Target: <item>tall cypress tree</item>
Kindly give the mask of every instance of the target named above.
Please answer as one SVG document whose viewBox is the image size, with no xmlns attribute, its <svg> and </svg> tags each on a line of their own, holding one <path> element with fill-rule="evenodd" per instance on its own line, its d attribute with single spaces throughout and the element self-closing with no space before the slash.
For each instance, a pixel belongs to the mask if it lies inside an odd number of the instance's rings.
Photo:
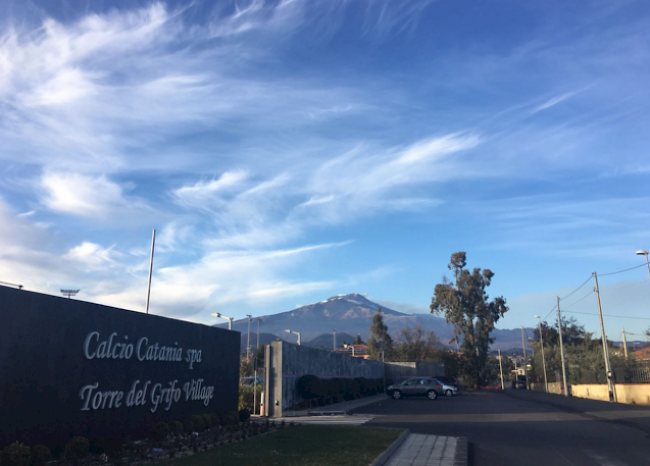
<svg viewBox="0 0 650 466">
<path fill-rule="evenodd" d="M 383 320 L 383 315 L 381 311 L 381 307 L 378 307 L 378 309 L 374 316 L 370 330 L 371 334 L 368 340 L 368 351 L 370 359 L 378 360 L 382 360 L 382 349 L 385 353 L 385 357 L 388 358 L 391 353 L 392 355 L 392 348 L 393 344 L 392 339 L 388 333 L 388 329 Z"/>
</svg>

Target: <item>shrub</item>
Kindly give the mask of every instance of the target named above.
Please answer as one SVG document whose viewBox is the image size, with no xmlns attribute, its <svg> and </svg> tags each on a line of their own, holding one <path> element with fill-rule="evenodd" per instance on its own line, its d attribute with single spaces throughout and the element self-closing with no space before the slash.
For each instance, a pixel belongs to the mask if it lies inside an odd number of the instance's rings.
<svg viewBox="0 0 650 466">
<path fill-rule="evenodd" d="M 89 452 L 90 444 L 88 439 L 84 437 L 76 436 L 78 437 L 72 437 L 68 442 L 65 449 L 66 453 L 66 458 L 68 458 L 75 464 L 81 461 L 87 457 Z"/>
<path fill-rule="evenodd" d="M 230 411 L 226 414 L 225 418 L 225 422 L 227 426 L 235 426 L 239 424 L 239 412 L 235 411 Z"/>
<path fill-rule="evenodd" d="M 205 413 L 201 415 L 203 419 L 204 424 L 206 428 L 209 428 L 213 426 L 213 422 L 211 417 L 210 414 Z"/>
<path fill-rule="evenodd" d="M 205 427 L 204 421 L 202 416 L 200 415 L 193 415 L 192 414 L 191 419 L 194 425 L 195 430 L 198 432 L 203 431 Z"/>
<path fill-rule="evenodd" d="M 42 466 L 46 463 L 51 460 L 52 456 L 51 450 L 47 447 L 43 445 L 39 445 L 31 447 L 31 457 L 32 459 L 31 464 L 34 466 Z"/>
<path fill-rule="evenodd" d="M 316 376 L 307 374 L 302 376 L 297 380 L 296 384 L 296 388 L 299 394 L 305 399 L 312 399 L 319 398 L 323 396 L 323 388 L 321 380 Z"/>
<path fill-rule="evenodd" d="M 248 420 L 250 418 L 251 414 L 251 412 L 247 409 L 240 409 L 238 415 L 239 413 L 239 420 L 240 422 L 244 422 Z"/>
<path fill-rule="evenodd" d="M 0 454 L 1 461 L 3 466 L 29 466 L 32 455 L 29 447 L 20 442 L 14 442 L 14 443 L 4 448 Z"/>
<path fill-rule="evenodd" d="M 182 422 L 178 421 L 172 421 L 170 424 L 170 428 L 173 433 L 178 434 L 182 433 L 184 430 L 184 426 Z"/>
<path fill-rule="evenodd" d="M 183 424 L 185 432 L 190 433 L 194 432 L 196 430 L 195 427 L 194 423 L 192 419 L 187 419 L 183 421 Z"/>
<path fill-rule="evenodd" d="M 211 413 L 210 416 L 212 418 L 212 422 L 214 426 L 219 426 L 223 425 L 223 416 L 218 412 L 213 412 L 215 413 Z"/>
<path fill-rule="evenodd" d="M 152 433 L 152 439 L 160 442 L 166 439 L 170 433 L 170 429 L 169 425 L 165 422 L 158 422 L 154 427 Z"/>
</svg>

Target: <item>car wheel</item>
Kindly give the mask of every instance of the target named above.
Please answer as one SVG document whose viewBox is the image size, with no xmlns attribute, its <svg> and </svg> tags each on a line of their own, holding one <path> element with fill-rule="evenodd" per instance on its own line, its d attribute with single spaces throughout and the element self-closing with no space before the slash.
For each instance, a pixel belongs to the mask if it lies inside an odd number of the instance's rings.
<svg viewBox="0 0 650 466">
<path fill-rule="evenodd" d="M 451 397 L 453 395 L 452 391 L 448 389 L 448 390 L 445 391 L 445 395 L 448 397 Z"/>
<path fill-rule="evenodd" d="M 400 391 L 399 390 L 395 390 L 392 395 L 393 399 L 398 400 L 402 398 L 402 395 Z"/>
<path fill-rule="evenodd" d="M 437 392 L 433 390 L 430 390 L 427 394 L 428 398 L 432 400 L 436 400 L 438 396 Z"/>
</svg>

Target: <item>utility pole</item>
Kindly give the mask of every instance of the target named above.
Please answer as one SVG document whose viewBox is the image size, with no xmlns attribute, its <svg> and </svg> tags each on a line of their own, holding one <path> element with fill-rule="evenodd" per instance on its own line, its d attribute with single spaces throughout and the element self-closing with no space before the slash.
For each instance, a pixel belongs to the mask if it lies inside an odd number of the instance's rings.
<svg viewBox="0 0 650 466">
<path fill-rule="evenodd" d="M 623 327 L 622 330 L 622 334 L 624 346 L 624 351 L 625 359 L 627 362 L 628 358 L 628 351 L 626 337 L 625 329 Z"/>
<path fill-rule="evenodd" d="M 500 371 L 501 385 L 501 389 L 504 390 L 505 390 L 503 375 L 502 360 L 500 349 L 498 351 L 499 359 Z"/>
<path fill-rule="evenodd" d="M 614 387 L 612 381 L 612 373 L 607 344 L 607 340 L 605 331 L 603 318 L 601 301 L 600 297 L 597 277 L 597 273 L 595 271 L 593 274 L 595 281 L 595 291 L 597 295 L 597 299 L 599 311 L 600 322 L 603 346 L 603 350 L 606 369 L 609 397 L 609 401 L 611 402 L 615 401 L 615 396 Z"/>
<path fill-rule="evenodd" d="M 564 394 L 567 398 L 569 396 L 568 389 L 566 374 L 566 366 L 564 352 L 563 348 L 562 325 L 561 321 L 560 300 L 559 296 L 556 296 L 557 300 L 557 306 L 558 326 L 559 338 L 561 353 L 562 372 L 563 378 Z"/>
<path fill-rule="evenodd" d="M 257 402 L 256 396 L 257 390 L 257 358 L 259 347 L 260 332 L 261 318 L 256 319 L 258 323 L 257 340 L 256 349 L 254 363 L 254 379 L 253 383 L 254 389 L 253 412 L 253 414 L 256 414 Z"/>
<path fill-rule="evenodd" d="M 148 314 L 150 299 L 150 293 L 152 277 L 153 261 L 154 255 L 155 239 L 155 235 L 156 231 L 154 228 L 152 235 L 152 240 L 150 258 L 150 264 L 149 271 L 148 284 L 146 304 L 146 314 Z"/>
<path fill-rule="evenodd" d="M 333 351 L 337 350 L 336 349 L 336 337 L 337 333 L 336 329 L 333 329 Z"/>
<path fill-rule="evenodd" d="M 250 329 L 252 317 L 251 313 L 247 315 L 248 319 L 248 330 L 246 356 L 247 360 L 249 360 L 250 348 Z"/>
<path fill-rule="evenodd" d="M 521 329 L 522 331 L 522 342 L 524 361 L 524 371 L 526 387 L 527 391 L 530 388 L 529 385 L 527 369 L 527 357 L 525 339 L 524 329 L 523 325 Z"/>
<path fill-rule="evenodd" d="M 547 374 L 545 360 L 545 356 L 543 338 L 543 334 L 541 324 L 541 317 L 539 316 L 534 316 L 539 319 L 539 329 L 541 348 L 543 363 L 544 373 L 545 385 L 546 393 L 548 393 L 548 387 Z"/>
</svg>

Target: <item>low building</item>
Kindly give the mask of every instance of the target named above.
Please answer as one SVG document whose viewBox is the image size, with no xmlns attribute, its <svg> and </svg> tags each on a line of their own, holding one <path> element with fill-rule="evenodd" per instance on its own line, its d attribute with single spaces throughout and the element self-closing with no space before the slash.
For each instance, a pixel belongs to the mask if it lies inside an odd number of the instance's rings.
<svg viewBox="0 0 650 466">
<path fill-rule="evenodd" d="M 337 349 L 333 352 L 348 355 L 353 357 L 365 359 L 369 359 L 368 350 L 368 346 L 363 344 L 356 344 L 350 345 L 346 344 L 341 348 Z"/>
</svg>

